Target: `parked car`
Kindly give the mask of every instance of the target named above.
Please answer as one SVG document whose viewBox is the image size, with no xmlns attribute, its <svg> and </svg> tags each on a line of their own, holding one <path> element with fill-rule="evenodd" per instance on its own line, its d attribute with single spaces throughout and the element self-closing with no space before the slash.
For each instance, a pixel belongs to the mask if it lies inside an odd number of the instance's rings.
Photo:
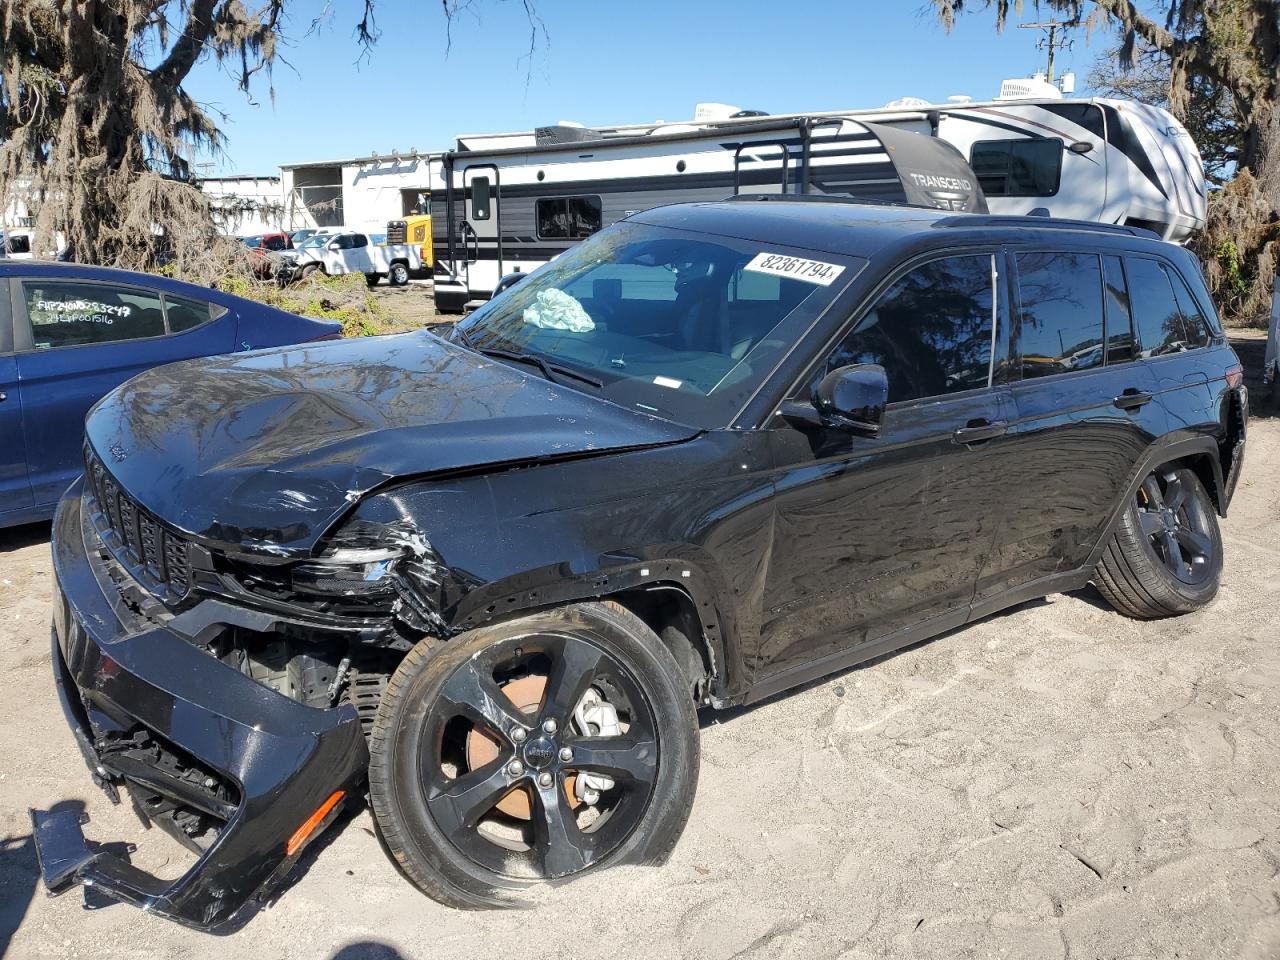
<svg viewBox="0 0 1280 960">
<path fill-rule="evenodd" d="M 306 319 L 227 294 L 158 276 L 75 264 L 24 261 L 0 263 L 0 438 L 0 527 L 52 517 L 58 498 L 83 468 L 82 431 L 86 412 L 103 395 L 137 373 L 175 360 L 339 337 L 339 324 Z"/>
<path fill-rule="evenodd" d="M 293 250 L 293 242 L 289 234 L 281 232 L 272 232 L 259 235 L 240 237 L 241 242 L 260 260 L 254 264 L 254 273 L 261 277 L 268 278 L 278 275 L 283 262 L 281 257 L 282 251 Z"/>
<path fill-rule="evenodd" d="M 334 235 L 316 235 L 304 241 L 292 259 L 293 276 L 299 279 L 317 271 L 330 275 L 341 275 L 351 273 L 363 273 L 371 287 L 386 276 L 394 287 L 408 284 L 411 271 L 422 270 L 421 247 L 408 244 L 387 244 L 385 234 L 375 235 L 352 231 L 345 231 Z"/>
<path fill-rule="evenodd" d="M 1119 612 L 1144 619 L 1193 612 L 1215 597 L 1224 561 L 1216 516 L 1228 510 L 1246 446 L 1247 395 L 1192 254 L 1139 229 L 778 197 L 651 209 L 595 234 L 464 319 L 444 337 L 425 332 L 218 358 L 150 371 L 108 396 L 86 420 L 87 474 L 62 500 L 54 530 L 54 664 L 81 749 L 104 786 L 129 789 L 141 809 L 201 854 L 179 882 L 160 881 L 86 846 L 76 808 L 34 815 L 46 883 L 56 889 L 77 882 L 199 928 L 232 922 L 286 875 L 310 842 L 367 790 L 384 845 L 413 884 L 444 903 L 467 907 L 520 903 L 539 882 L 574 878 L 612 864 L 658 862 L 672 850 L 692 808 L 699 758 L 697 709 L 743 705 L 945 632 L 1031 598 L 1094 584 Z M 1116 344 L 1088 359 L 1088 344 Z"/>
</svg>

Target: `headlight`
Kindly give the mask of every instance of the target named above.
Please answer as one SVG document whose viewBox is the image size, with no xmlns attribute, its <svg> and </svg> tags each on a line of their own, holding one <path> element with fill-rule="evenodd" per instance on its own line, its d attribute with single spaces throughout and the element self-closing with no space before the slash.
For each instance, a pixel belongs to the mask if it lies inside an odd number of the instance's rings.
<svg viewBox="0 0 1280 960">
<path fill-rule="evenodd" d="M 393 590 L 390 574 L 395 563 L 406 555 L 406 550 L 400 546 L 371 548 L 345 548 L 335 549 L 315 560 L 302 563 L 292 568 L 293 584 L 297 590 L 331 596 L 363 596 L 387 593 Z"/>
</svg>

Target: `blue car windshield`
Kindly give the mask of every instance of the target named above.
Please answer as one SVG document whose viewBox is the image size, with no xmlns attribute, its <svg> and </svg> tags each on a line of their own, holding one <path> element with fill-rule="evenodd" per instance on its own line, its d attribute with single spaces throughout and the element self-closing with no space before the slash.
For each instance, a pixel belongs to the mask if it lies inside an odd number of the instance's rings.
<svg viewBox="0 0 1280 960">
<path fill-rule="evenodd" d="M 863 260 L 745 240 L 624 221 L 592 237 L 542 267 L 458 324 L 455 338 L 482 352 L 524 355 L 572 373 L 563 382 L 626 406 L 704 428 L 727 427 L 784 353 L 865 264 Z"/>
</svg>

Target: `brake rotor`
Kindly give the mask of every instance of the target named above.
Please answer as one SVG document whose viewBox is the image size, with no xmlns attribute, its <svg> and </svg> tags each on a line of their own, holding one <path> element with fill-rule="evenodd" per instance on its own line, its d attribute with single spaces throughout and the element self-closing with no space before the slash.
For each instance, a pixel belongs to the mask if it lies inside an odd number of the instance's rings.
<svg viewBox="0 0 1280 960">
<path fill-rule="evenodd" d="M 500 688 L 517 710 L 528 716 L 536 716 L 539 711 L 547 683 L 547 676 L 529 675 L 506 683 Z M 492 762 L 499 756 L 500 744 L 492 735 L 478 726 L 473 726 L 466 739 L 466 757 L 468 769 L 476 770 Z M 515 819 L 530 820 L 532 813 L 531 800 L 527 787 L 522 786 L 511 789 L 496 805 L 496 809 Z M 566 795 L 571 809 L 577 805 L 574 789 L 574 777 L 571 773 L 565 780 Z"/>
</svg>

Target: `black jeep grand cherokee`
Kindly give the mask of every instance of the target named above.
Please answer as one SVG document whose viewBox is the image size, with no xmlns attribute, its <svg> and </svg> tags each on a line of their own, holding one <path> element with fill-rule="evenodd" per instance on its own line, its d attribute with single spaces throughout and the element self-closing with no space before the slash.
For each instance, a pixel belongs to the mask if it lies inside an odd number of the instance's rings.
<svg viewBox="0 0 1280 960">
<path fill-rule="evenodd" d="M 697 709 L 747 703 L 1043 594 L 1094 584 L 1122 614 L 1155 618 L 1193 611 L 1213 599 L 1223 564 L 1218 522 L 1238 481 L 1248 400 L 1192 255 L 1135 229 L 775 198 L 657 208 L 597 234 L 440 336 L 429 332 L 265 351 L 179 364 L 141 375 L 102 401 L 87 418 L 86 477 L 66 494 L 55 522 L 54 661 L 66 714 L 96 780 L 112 794 L 125 786 L 142 812 L 198 854 L 177 882 L 165 882 L 86 844 L 74 813 L 34 813 L 43 871 L 53 889 L 79 881 L 195 927 L 230 924 L 290 870 L 308 841 L 367 790 L 385 844 L 414 884 L 445 903 L 469 906 L 515 901 L 532 884 L 615 863 L 661 860 L 689 815 L 699 765 Z"/>
</svg>

